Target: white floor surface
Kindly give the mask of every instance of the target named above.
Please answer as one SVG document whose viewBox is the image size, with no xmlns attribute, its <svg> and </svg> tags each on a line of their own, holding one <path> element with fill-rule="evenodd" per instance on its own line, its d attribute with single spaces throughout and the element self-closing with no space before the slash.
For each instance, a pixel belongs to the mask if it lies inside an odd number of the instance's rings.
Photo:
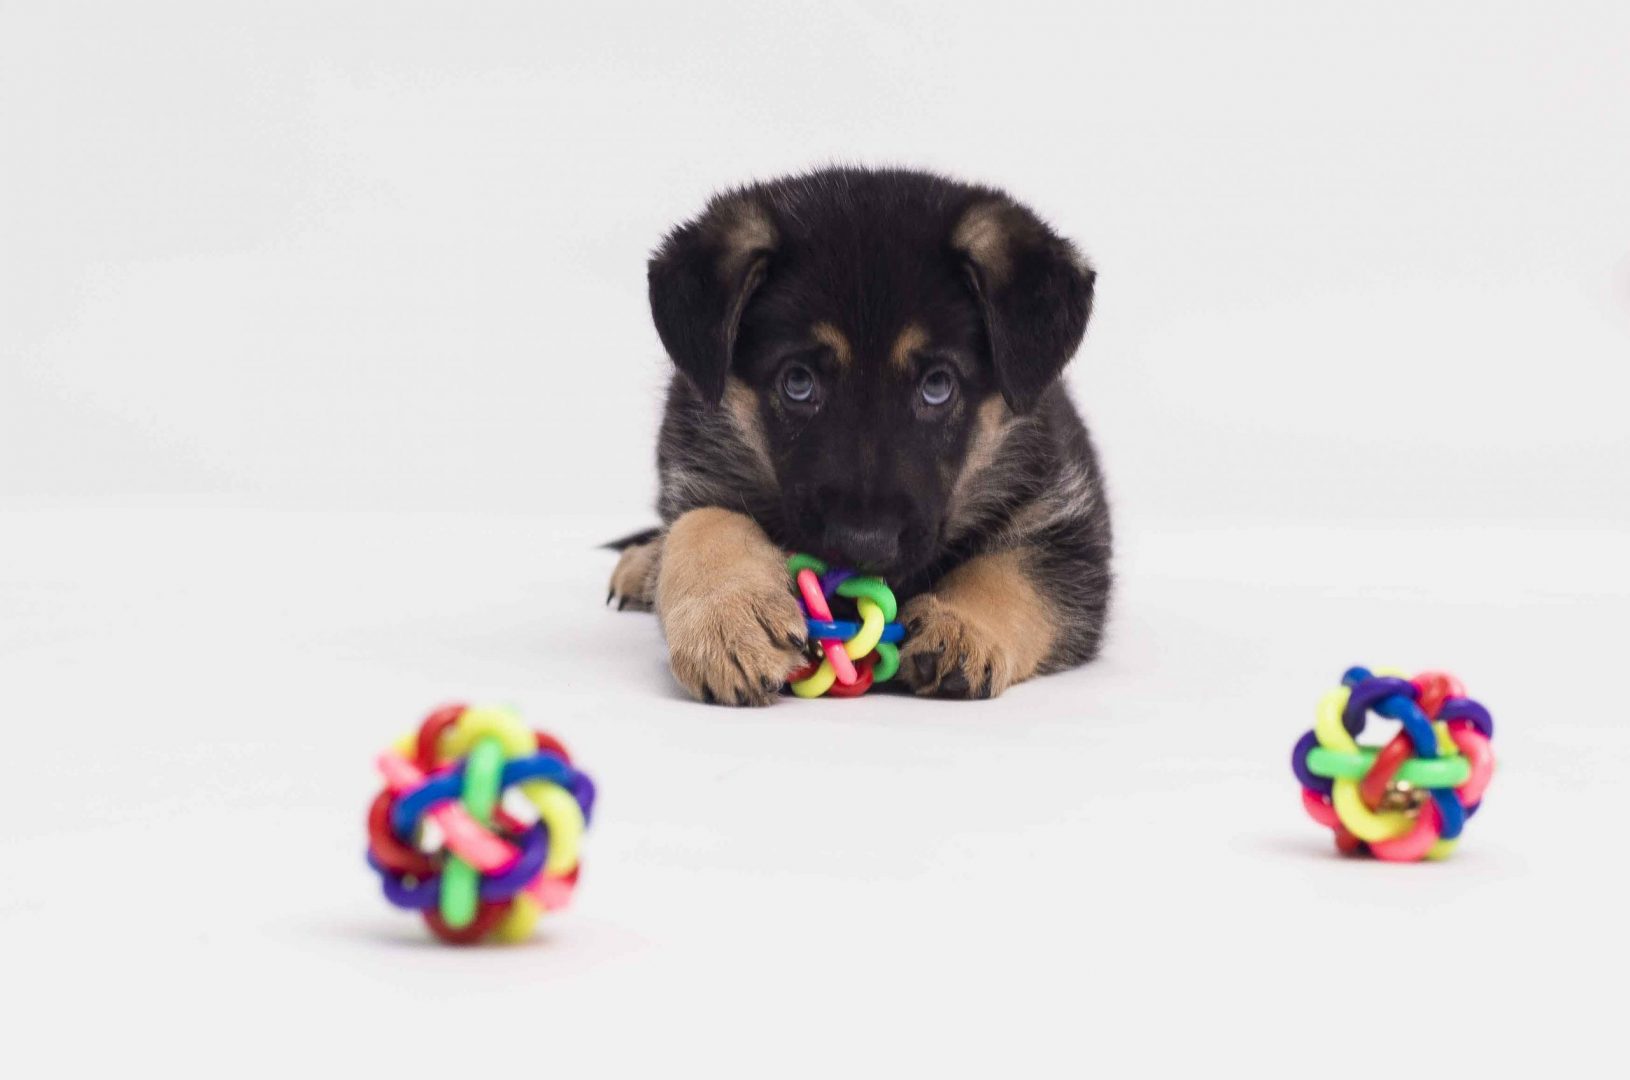
<svg viewBox="0 0 1630 1080">
<path fill-rule="evenodd" d="M 737 711 L 682 701 L 667 675 L 655 619 L 601 608 L 610 557 L 591 543 L 638 521 L 217 511 L 16 509 L 5 513 L 8 555 L 0 564 L 0 675 L 7 711 L 0 943 L 9 991 L 7 1055 L 49 1076 L 78 1066 L 159 1063 L 171 1074 L 276 1074 L 326 1064 L 377 1076 L 480 1069 L 489 1073 L 807 1075 L 1284 1073 L 1365 1076 L 1399 1061 L 1433 1070 L 1502 1062 L 1608 1075 L 1623 1005 L 1625 879 L 1619 832 L 1630 746 L 1618 682 L 1630 613 L 1629 535 L 1582 528 L 1143 530 L 1126 535 L 1113 642 L 1100 662 L 981 703 L 929 703 L 895 695 Z M 416 919 L 387 907 L 361 858 L 371 756 L 437 702 L 508 701 L 567 741 L 603 791 L 576 904 L 527 947 L 460 950 L 433 945 Z M 1286 757 L 1321 691 L 1354 662 L 1454 669 L 1496 714 L 1500 773 L 1457 854 L 1447 864 L 1396 866 L 1342 859 L 1301 811 Z"/>
</svg>

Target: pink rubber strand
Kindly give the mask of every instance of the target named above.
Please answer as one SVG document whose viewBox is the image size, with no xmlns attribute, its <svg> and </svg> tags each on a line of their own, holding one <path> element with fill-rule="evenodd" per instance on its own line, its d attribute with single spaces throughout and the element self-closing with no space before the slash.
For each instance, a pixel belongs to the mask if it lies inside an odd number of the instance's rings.
<svg viewBox="0 0 1630 1080">
<path fill-rule="evenodd" d="M 569 905 L 575 889 L 575 882 L 564 876 L 540 875 L 524 887 L 522 891 L 528 895 L 545 911 L 561 911 Z"/>
<path fill-rule="evenodd" d="M 1304 787 L 1302 791 L 1302 800 L 1304 808 L 1308 814 L 1314 821 L 1323 826 L 1334 830 L 1338 828 L 1340 824 L 1338 816 L 1331 805 L 1323 800 L 1322 796 Z"/>
<path fill-rule="evenodd" d="M 464 807 L 455 800 L 449 800 L 429 809 L 428 814 L 443 832 L 448 848 L 484 874 L 499 873 L 508 868 L 519 855 L 518 849 L 488 831 L 471 817 Z M 376 763 L 390 791 L 396 794 L 416 787 L 424 781 L 424 773 L 414 765 L 394 753 L 386 752 L 378 756 Z"/>
<path fill-rule="evenodd" d="M 817 620 L 827 622 L 833 621 L 831 610 L 821 590 L 819 581 L 813 570 L 806 568 L 799 571 L 796 580 L 810 614 Z M 858 677 L 855 667 L 838 639 L 820 639 L 820 643 L 840 685 L 848 686 L 854 684 Z"/>
<path fill-rule="evenodd" d="M 1455 791 L 1464 804 L 1471 805 L 1480 802 L 1493 773 L 1495 762 L 1489 741 L 1481 735 L 1469 721 L 1454 721 L 1449 725 L 1451 738 L 1470 764 L 1470 772 L 1467 782 Z"/>
</svg>

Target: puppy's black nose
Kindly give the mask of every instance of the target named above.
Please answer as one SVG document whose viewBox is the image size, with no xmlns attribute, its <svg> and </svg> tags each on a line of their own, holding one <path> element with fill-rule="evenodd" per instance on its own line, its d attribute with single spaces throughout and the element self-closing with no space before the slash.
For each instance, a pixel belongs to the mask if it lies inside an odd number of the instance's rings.
<svg viewBox="0 0 1630 1080">
<path fill-rule="evenodd" d="M 861 570 L 877 570 L 889 566 L 899 554 L 899 529 L 893 526 L 870 524 L 862 526 L 829 521 L 825 528 L 826 546 L 848 565 Z"/>
</svg>

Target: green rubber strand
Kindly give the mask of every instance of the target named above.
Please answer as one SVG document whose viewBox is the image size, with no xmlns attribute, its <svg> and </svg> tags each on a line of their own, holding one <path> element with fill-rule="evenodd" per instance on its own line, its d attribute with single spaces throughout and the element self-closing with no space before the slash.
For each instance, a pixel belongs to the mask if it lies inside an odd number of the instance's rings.
<svg viewBox="0 0 1630 1080">
<path fill-rule="evenodd" d="M 811 555 L 799 553 L 791 556 L 788 560 L 787 564 L 789 575 L 795 577 L 802 569 L 810 569 L 818 575 L 824 575 L 829 568 L 825 562 Z"/>
<path fill-rule="evenodd" d="M 853 599 L 866 597 L 878 604 L 887 622 L 892 622 L 896 619 L 898 612 L 897 602 L 891 590 L 881 578 L 869 576 L 856 576 L 843 581 L 836 590 L 838 595 Z"/>
<path fill-rule="evenodd" d="M 1420 788 L 1437 789 L 1456 788 L 1466 783 L 1470 775 L 1470 763 L 1464 756 L 1457 756 L 1440 758 L 1412 758 L 1405 761 L 1394 778 Z M 1315 746 L 1308 754 L 1308 768 L 1314 775 L 1335 779 L 1362 779 L 1368 772 L 1378 753 L 1377 749 L 1362 747 L 1356 754 Z"/>
<path fill-rule="evenodd" d="M 467 812 L 481 825 L 490 825 L 499 798 L 504 756 L 502 746 L 496 738 L 488 737 L 476 742 L 466 758 L 464 767 L 462 801 Z M 473 921 L 478 911 L 480 875 L 475 867 L 455 855 L 450 855 L 443 869 L 439 903 L 441 916 L 449 927 L 461 930 Z"/>
<path fill-rule="evenodd" d="M 874 683 L 886 682 L 894 676 L 898 670 L 900 662 L 898 647 L 891 643 L 879 643 L 875 651 L 878 658 L 873 671 L 873 677 Z"/>
</svg>

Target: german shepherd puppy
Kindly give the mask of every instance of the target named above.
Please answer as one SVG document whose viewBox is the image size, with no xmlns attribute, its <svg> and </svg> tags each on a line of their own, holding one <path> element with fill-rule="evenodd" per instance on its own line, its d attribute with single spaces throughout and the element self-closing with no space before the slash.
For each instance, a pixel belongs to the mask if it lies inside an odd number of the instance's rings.
<svg viewBox="0 0 1630 1080">
<path fill-rule="evenodd" d="M 648 264 L 649 296 L 656 328 L 675 367 L 658 444 L 660 527 L 622 540 L 609 596 L 622 608 L 654 609 L 662 622 L 675 678 L 698 700 L 740 705 L 769 704 L 805 654 L 805 625 L 784 564 L 786 551 L 805 550 L 886 578 L 900 598 L 907 632 L 899 675 L 918 695 L 992 697 L 1018 681 L 1083 663 L 1099 650 L 1110 589 L 1111 524 L 1093 445 L 1058 378 L 1088 325 L 1095 273 L 1073 246 L 1006 193 L 917 171 L 832 168 L 728 191 L 667 236 Z"/>
</svg>

